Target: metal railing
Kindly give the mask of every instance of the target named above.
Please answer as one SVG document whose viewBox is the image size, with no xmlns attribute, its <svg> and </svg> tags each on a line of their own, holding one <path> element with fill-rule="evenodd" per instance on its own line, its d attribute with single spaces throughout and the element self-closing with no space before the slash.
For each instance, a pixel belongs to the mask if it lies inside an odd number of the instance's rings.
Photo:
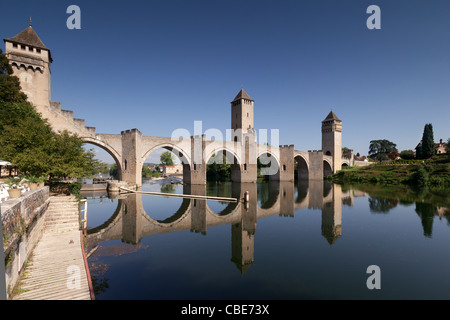
<svg viewBox="0 0 450 320">
<path fill-rule="evenodd" d="M 87 226 L 88 210 L 88 203 L 87 199 L 83 199 L 79 201 L 85 206 L 80 209 L 81 217 L 81 228 L 84 230 L 86 230 Z"/>
</svg>

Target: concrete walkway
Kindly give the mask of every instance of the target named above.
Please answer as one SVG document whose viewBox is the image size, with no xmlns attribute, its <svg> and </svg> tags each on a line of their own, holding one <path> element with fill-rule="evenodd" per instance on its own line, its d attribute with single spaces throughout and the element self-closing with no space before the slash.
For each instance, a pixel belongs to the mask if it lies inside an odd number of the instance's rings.
<svg viewBox="0 0 450 320">
<path fill-rule="evenodd" d="M 18 294 L 14 296 L 12 300 L 92 300 L 89 272 L 86 265 L 79 222 L 73 223 L 74 215 L 78 216 L 78 206 L 73 197 L 52 197 L 50 202 L 48 215 L 46 219 L 46 229 L 41 239 L 34 250 L 31 259 L 26 265 L 19 286 Z"/>
</svg>

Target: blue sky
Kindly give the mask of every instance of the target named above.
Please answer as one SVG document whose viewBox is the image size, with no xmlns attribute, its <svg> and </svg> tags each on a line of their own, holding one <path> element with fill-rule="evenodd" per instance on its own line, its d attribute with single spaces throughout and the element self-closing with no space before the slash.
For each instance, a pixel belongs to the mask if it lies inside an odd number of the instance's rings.
<svg viewBox="0 0 450 320">
<path fill-rule="evenodd" d="M 74 117 L 86 119 L 86 125 L 96 127 L 99 133 L 119 133 L 124 130 L 138 128 L 144 135 L 169 136 L 176 128 L 186 128 L 193 133 L 194 121 L 203 121 L 203 129 L 216 128 L 224 132 L 230 125 L 230 102 L 242 87 L 255 101 L 255 129 L 280 129 L 280 144 L 294 144 L 297 150 L 321 149 L 321 122 L 332 109 L 343 122 L 343 145 L 367 155 L 370 140 L 387 139 L 396 143 L 399 150 L 413 149 L 421 138 L 425 123 L 433 123 L 435 141 L 449 138 L 450 98 L 450 2 L 446 0 L 408 1 L 353 0 L 333 1 L 270 0 L 148 1 L 25 1 L 2 1 L 0 24 L 1 38 L 12 37 L 27 27 L 31 15 L 35 31 L 52 53 L 52 100 L 62 102 L 63 109 L 74 110 Z M 81 30 L 68 30 L 66 8 L 73 3 L 81 8 Z M 381 8 L 381 30 L 368 30 L 366 8 L 373 3 Z"/>
</svg>

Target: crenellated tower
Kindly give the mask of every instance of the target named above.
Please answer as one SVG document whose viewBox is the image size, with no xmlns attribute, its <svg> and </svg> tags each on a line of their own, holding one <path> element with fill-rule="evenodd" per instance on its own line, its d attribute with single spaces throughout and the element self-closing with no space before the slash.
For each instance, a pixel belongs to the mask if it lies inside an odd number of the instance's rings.
<svg viewBox="0 0 450 320">
<path fill-rule="evenodd" d="M 254 130 L 254 101 L 242 88 L 231 103 L 231 129 L 234 130 L 233 139 L 235 141 L 243 141 L 242 136 L 250 130 Z"/>
<path fill-rule="evenodd" d="M 5 53 L 11 64 L 13 69 L 13 74 L 19 78 L 22 90 L 27 96 L 29 102 L 36 106 L 38 111 L 42 112 L 43 108 L 50 106 L 51 94 L 51 67 L 52 59 L 50 50 L 43 43 L 32 27 L 30 19 L 30 26 L 13 37 L 4 39 L 5 45 Z"/>
<path fill-rule="evenodd" d="M 333 172 L 335 173 L 341 169 L 342 163 L 342 122 L 336 115 L 332 110 L 328 115 L 322 122 L 322 150 L 324 156 L 332 156 L 333 162 Z"/>
</svg>

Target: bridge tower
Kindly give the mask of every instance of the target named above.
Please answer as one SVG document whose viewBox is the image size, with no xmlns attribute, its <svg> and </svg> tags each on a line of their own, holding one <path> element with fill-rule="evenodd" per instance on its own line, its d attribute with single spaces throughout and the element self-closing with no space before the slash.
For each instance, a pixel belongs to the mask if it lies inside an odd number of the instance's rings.
<svg viewBox="0 0 450 320">
<path fill-rule="evenodd" d="M 254 101 L 242 88 L 231 103 L 231 128 L 234 132 L 232 138 L 235 141 L 243 141 L 243 135 L 250 130 L 254 130 Z"/>
<path fill-rule="evenodd" d="M 51 52 L 40 39 L 32 27 L 30 18 L 30 25 L 24 30 L 13 37 L 4 39 L 5 45 L 5 52 L 6 56 L 9 60 L 13 70 L 13 74 L 19 78 L 22 90 L 27 96 L 29 102 L 36 106 L 38 111 L 42 113 L 45 108 L 49 106 L 51 97 L 51 71 L 50 66 L 52 62 Z"/>
<path fill-rule="evenodd" d="M 322 149 L 324 156 L 332 156 L 333 162 L 333 173 L 335 173 L 341 169 L 342 163 L 342 122 L 335 114 L 332 110 L 322 122 Z"/>
</svg>

